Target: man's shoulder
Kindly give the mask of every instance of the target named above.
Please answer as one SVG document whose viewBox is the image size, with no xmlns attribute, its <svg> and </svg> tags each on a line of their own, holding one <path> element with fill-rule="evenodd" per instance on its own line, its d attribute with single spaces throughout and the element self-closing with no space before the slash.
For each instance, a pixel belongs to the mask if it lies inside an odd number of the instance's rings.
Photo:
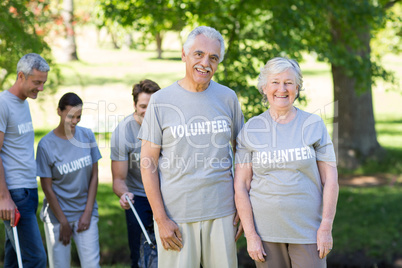
<svg viewBox="0 0 402 268">
<path fill-rule="evenodd" d="M 152 94 L 151 98 L 155 99 L 162 99 L 168 96 L 171 96 L 175 91 L 179 89 L 177 82 L 174 82 L 174 83 L 168 86 L 163 88 Z"/>
<path fill-rule="evenodd" d="M 11 94 L 7 91 L 9 90 L 5 90 L 5 91 L 0 92 L 0 103 L 7 103 L 7 102 L 9 98 L 9 94 Z"/>
<path fill-rule="evenodd" d="M 217 93 L 225 95 L 226 97 L 230 96 L 232 97 L 236 97 L 237 99 L 237 96 L 234 90 L 224 85 L 218 83 L 212 80 L 210 81 L 212 90 L 213 88 L 214 93 Z"/>
</svg>

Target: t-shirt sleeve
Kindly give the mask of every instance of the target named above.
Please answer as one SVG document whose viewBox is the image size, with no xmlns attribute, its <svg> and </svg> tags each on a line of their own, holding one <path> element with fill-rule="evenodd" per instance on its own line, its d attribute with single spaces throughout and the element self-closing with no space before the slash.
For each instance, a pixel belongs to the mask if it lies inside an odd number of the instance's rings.
<svg viewBox="0 0 402 268">
<path fill-rule="evenodd" d="M 242 112 L 240 104 L 237 98 L 237 96 L 235 96 L 234 115 L 232 133 L 232 140 L 236 140 L 236 138 L 244 125 L 244 116 Z"/>
<path fill-rule="evenodd" d="M 102 157 L 100 151 L 96 142 L 95 136 L 93 132 L 89 129 L 87 130 L 90 141 L 91 147 L 91 152 L 92 162 L 94 163 L 98 162 L 98 160 Z"/>
<path fill-rule="evenodd" d="M 47 178 L 52 178 L 51 162 L 50 161 L 47 152 L 50 148 L 46 149 L 46 144 L 41 140 L 38 145 L 37 150 L 36 158 L 37 172 L 36 176 Z"/>
<path fill-rule="evenodd" d="M 5 133 L 7 128 L 8 114 L 8 110 L 6 105 L 4 105 L 3 101 L 4 100 L 0 101 L 0 131 L 4 133 Z"/>
<path fill-rule="evenodd" d="M 127 142 L 126 131 L 127 125 L 129 121 L 124 120 L 119 123 L 115 129 L 112 134 L 111 141 L 111 152 L 110 156 L 111 160 L 118 161 L 125 161 L 129 160 L 128 156 L 128 152 L 126 144 L 128 141 Z"/>
<path fill-rule="evenodd" d="M 154 95 L 152 95 L 143 121 L 138 135 L 138 139 L 149 141 L 153 143 L 158 145 L 162 145 L 162 138 L 163 136 L 162 127 L 160 123 L 161 119 L 160 118 L 159 109 L 160 105 L 155 102 Z"/>
<path fill-rule="evenodd" d="M 318 123 L 321 133 L 321 138 L 314 144 L 314 148 L 316 152 L 316 157 L 317 161 L 334 162 L 336 162 L 336 157 L 333 144 L 329 134 L 326 128 L 325 124 L 322 119 L 318 122 Z"/>
<path fill-rule="evenodd" d="M 246 139 L 247 132 L 246 131 L 246 127 L 243 127 L 236 139 L 236 149 L 235 160 L 235 164 L 239 164 L 250 163 L 252 162 L 252 152 L 250 146 L 249 147 L 246 141 Z"/>
</svg>

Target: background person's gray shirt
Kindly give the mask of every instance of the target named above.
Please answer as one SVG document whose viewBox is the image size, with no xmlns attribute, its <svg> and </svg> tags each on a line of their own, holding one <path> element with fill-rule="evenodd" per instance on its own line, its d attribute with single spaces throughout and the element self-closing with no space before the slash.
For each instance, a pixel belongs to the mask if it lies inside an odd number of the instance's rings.
<svg viewBox="0 0 402 268">
<path fill-rule="evenodd" d="M 151 97 L 139 135 L 139 138 L 162 146 L 158 164 L 161 192 L 166 211 L 169 217 L 178 223 L 191 222 L 214 219 L 227 216 L 235 212 L 233 182 L 231 141 L 234 141 L 244 122 L 243 115 L 236 95 L 234 91 L 211 80 L 209 87 L 203 92 L 190 92 L 179 86 L 177 82 L 155 93 Z"/>
<path fill-rule="evenodd" d="M 146 197 L 144 187 L 142 181 L 140 169 L 140 163 L 141 141 L 137 137 L 140 129 L 140 125 L 136 121 L 133 116 L 133 113 L 121 121 L 113 132 L 111 139 L 111 160 L 118 161 L 128 161 L 128 169 L 126 181 L 126 184 L 130 192 L 134 194 L 139 196 Z"/>
<path fill-rule="evenodd" d="M 237 138 L 236 164 L 247 163 L 252 163 L 253 176 L 249 193 L 257 232 L 263 241 L 270 242 L 304 244 L 317 243 L 316 234 L 321 222 L 323 190 L 320 175 L 318 170 L 317 161 L 336 162 L 333 145 L 322 119 L 317 115 L 308 113 L 298 109 L 296 116 L 291 122 L 284 124 L 279 124 L 273 121 L 268 111 L 251 119 L 247 122 Z"/>
<path fill-rule="evenodd" d="M 4 137 L 3 146 L 0 153 L 4 169 L 6 183 L 9 190 L 20 188 L 37 188 L 36 173 L 36 167 L 34 155 L 34 132 L 28 102 L 19 98 L 7 90 L 0 93 L 0 131 L 4 133 Z"/>
<path fill-rule="evenodd" d="M 90 129 L 77 126 L 73 139 L 68 140 L 57 137 L 52 131 L 42 138 L 38 145 L 36 163 L 37 161 L 37 174 L 39 177 L 52 178 L 52 187 L 56 195 L 61 208 L 66 217 L 69 222 L 79 220 L 86 207 L 87 199 L 93 164 L 97 162 L 101 157 L 100 152 L 96 144 L 95 136 Z M 51 209 L 45 197 L 43 203 L 41 214 L 42 221 L 57 223 L 58 221 Z M 98 216 L 97 205 L 96 200 L 94 206 L 92 213 L 93 216 Z"/>
</svg>

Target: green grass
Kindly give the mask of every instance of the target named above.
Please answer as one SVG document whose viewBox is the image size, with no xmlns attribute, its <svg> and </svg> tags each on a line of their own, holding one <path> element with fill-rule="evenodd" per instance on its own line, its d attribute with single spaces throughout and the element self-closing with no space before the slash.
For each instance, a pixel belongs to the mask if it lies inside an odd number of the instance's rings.
<svg viewBox="0 0 402 268">
<path fill-rule="evenodd" d="M 371 258 L 373 262 L 385 261 L 390 263 L 395 256 L 402 256 L 402 232 L 401 228 L 402 220 L 402 214 L 400 210 L 402 199 L 402 189 L 400 185 L 392 187 L 388 186 L 362 188 L 344 187 L 340 189 L 340 193 L 336 218 L 334 224 L 333 232 L 334 242 L 334 249 L 332 253 L 352 256 L 358 252 L 360 252 Z"/>
<path fill-rule="evenodd" d="M 354 256 L 358 251 L 370 259 L 373 264 L 380 261 L 391 261 L 394 256 L 402 256 L 402 213 L 400 213 L 400 205 L 402 201 L 402 190 L 401 185 L 362 188 L 352 187 L 342 187 L 340 191 L 337 213 L 333 228 L 334 248 L 329 261 L 336 263 L 340 257 Z M 126 226 L 124 213 L 118 204 L 118 198 L 114 195 L 110 184 L 100 184 L 97 197 L 100 218 L 99 225 L 102 267 L 128 267 L 129 255 Z M 246 247 L 246 240 L 242 237 L 238 242 L 238 248 L 244 251 Z M 78 259 L 75 248 L 73 247 L 72 259 L 75 266 L 79 266 Z M 0 245 L 4 245 L 4 228 L 1 224 L 0 231 Z M 44 242 L 43 222 L 38 220 Z M 40 202 L 40 208 L 43 198 L 43 192 L 39 188 Z M 3 259 L 4 252 L 0 250 L 0 264 Z"/>
</svg>

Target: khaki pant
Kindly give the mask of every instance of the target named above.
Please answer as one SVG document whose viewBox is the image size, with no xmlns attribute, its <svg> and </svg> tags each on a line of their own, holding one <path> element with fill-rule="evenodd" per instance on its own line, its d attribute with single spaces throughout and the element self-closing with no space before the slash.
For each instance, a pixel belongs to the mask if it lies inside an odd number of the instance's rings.
<svg viewBox="0 0 402 268">
<path fill-rule="evenodd" d="M 234 215 L 224 217 L 216 219 L 191 223 L 180 223 L 178 224 L 183 240 L 183 247 L 180 252 L 164 249 L 161 243 L 157 224 L 155 221 L 155 233 L 158 249 L 158 268 L 200 268 L 200 263 L 205 268 L 237 268 L 237 256 L 235 238 L 236 227 L 233 225 Z"/>
<path fill-rule="evenodd" d="M 326 258 L 320 260 L 317 248 L 317 244 L 294 244 L 263 242 L 263 246 L 267 255 L 266 258 L 265 256 L 266 261 L 262 263 L 260 262 L 256 262 L 256 268 L 322 268 L 326 268 Z"/>
</svg>

